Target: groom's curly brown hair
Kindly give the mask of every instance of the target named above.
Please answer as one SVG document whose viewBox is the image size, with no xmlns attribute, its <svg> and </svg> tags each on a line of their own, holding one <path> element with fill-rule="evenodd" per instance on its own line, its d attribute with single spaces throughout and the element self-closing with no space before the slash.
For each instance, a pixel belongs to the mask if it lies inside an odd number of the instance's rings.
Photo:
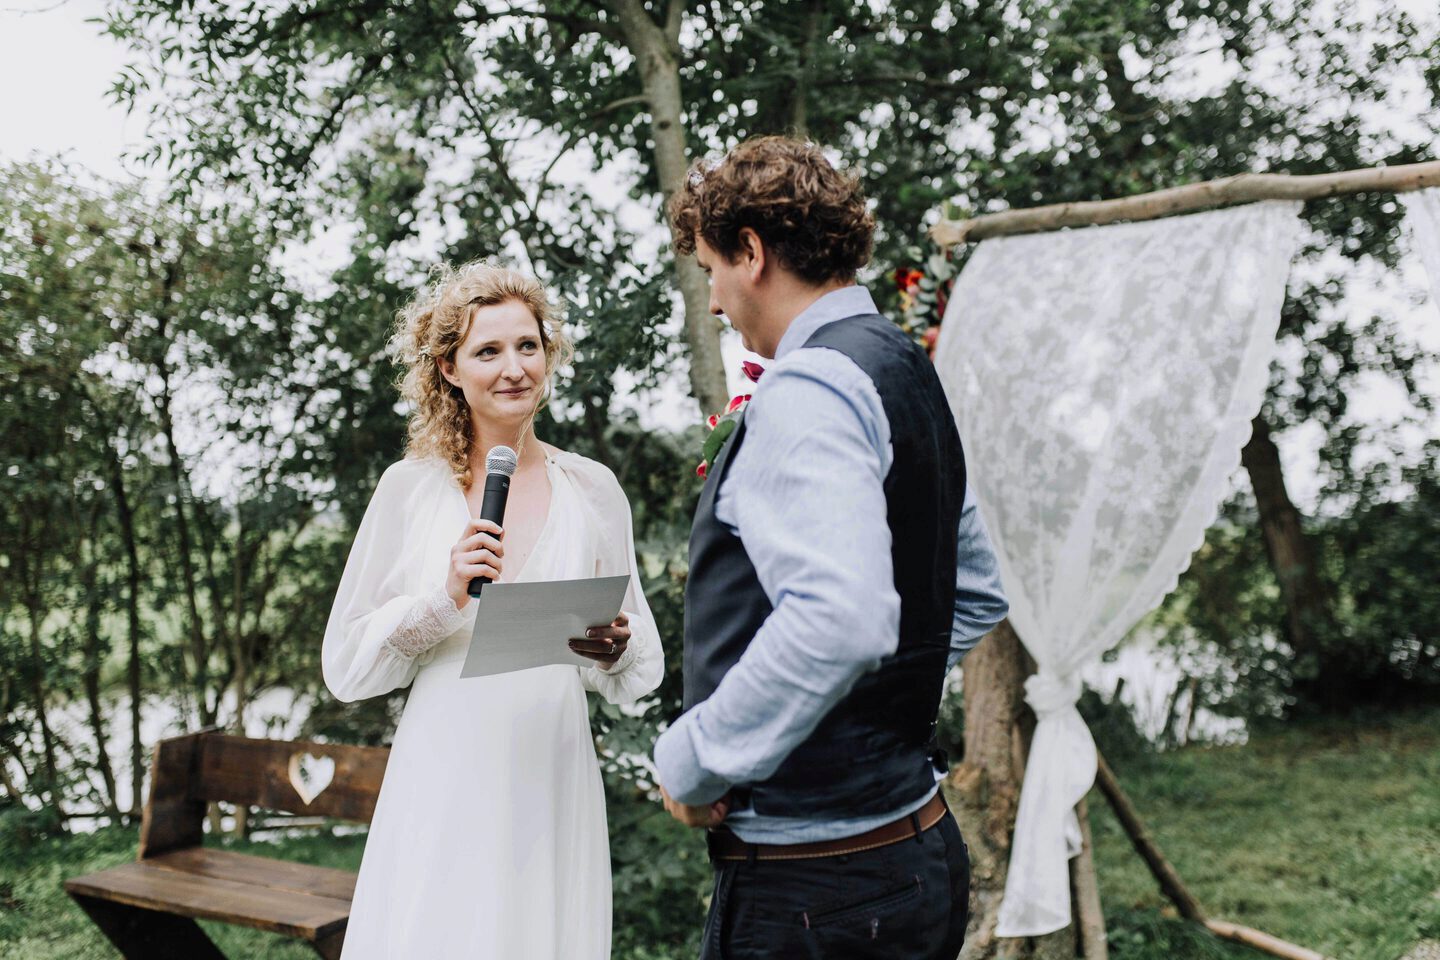
<svg viewBox="0 0 1440 960">
<path fill-rule="evenodd" d="M 685 255 L 694 254 L 697 237 L 729 261 L 741 250 L 739 235 L 743 227 L 753 229 L 770 253 L 800 278 L 817 285 L 833 280 L 852 280 L 858 269 L 868 263 L 873 247 L 874 218 L 868 210 L 858 177 L 839 171 L 829 163 L 817 145 L 785 137 L 771 136 L 743 141 L 716 164 L 697 161 L 690 169 L 682 187 L 671 199 L 669 209 L 676 250 Z"/>
</svg>

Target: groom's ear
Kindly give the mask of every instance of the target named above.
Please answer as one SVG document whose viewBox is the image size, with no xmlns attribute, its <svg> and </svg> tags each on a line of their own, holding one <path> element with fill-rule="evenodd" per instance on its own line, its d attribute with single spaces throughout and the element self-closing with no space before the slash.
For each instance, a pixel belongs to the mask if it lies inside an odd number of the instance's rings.
<svg viewBox="0 0 1440 960">
<path fill-rule="evenodd" d="M 752 283 L 759 281 L 764 271 L 768 257 L 763 242 L 753 228 L 745 227 L 738 232 L 739 247 L 734 260 L 743 267 Z"/>
</svg>

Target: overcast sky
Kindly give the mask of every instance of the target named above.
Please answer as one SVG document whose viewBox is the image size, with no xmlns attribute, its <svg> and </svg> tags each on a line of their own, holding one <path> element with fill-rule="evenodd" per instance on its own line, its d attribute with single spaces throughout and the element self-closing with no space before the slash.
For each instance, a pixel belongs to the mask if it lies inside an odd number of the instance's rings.
<svg viewBox="0 0 1440 960">
<path fill-rule="evenodd" d="M 104 4 L 90 0 L 0 0 L 0 139 L 0 156 L 7 160 L 23 159 L 34 153 L 61 154 L 105 177 L 118 177 L 125 173 L 120 156 L 143 138 L 144 124 L 139 118 L 128 119 L 123 111 L 109 102 L 106 95 L 125 62 L 125 51 L 85 20 L 99 16 Z"/>
<path fill-rule="evenodd" d="M 0 159 L 11 161 L 38 155 L 59 155 L 104 177 L 115 178 L 146 171 L 124 165 L 123 154 L 142 143 L 146 128 L 142 117 L 128 117 L 108 99 L 107 92 L 126 61 L 126 51 L 100 33 L 97 25 L 85 21 L 99 16 L 104 6 L 99 0 L 0 0 L 0 117 Z M 1428 287 L 1418 261 L 1410 256 L 1398 276 L 1363 273 L 1352 282 L 1358 288 L 1354 308 L 1358 317 L 1383 304 L 1402 318 L 1409 334 L 1440 351 L 1440 313 L 1433 298 L 1412 304 Z M 1294 430 L 1284 438 L 1284 450 L 1295 495 L 1303 504 L 1311 500 L 1318 484 L 1314 453 L 1319 433 Z M 1393 388 L 1377 382 L 1357 399 L 1356 414 L 1384 419 L 1398 410 Z M 1393 0 L 1418 15 L 1434 17 L 1434 0 Z M 653 399 L 656 410 L 679 409 L 677 386 Z M 728 367 L 736 370 L 741 352 L 733 339 L 727 346 Z M 1431 388 L 1440 393 L 1439 376 L 1430 378 Z M 646 417 L 647 421 L 667 421 L 669 416 Z"/>
</svg>

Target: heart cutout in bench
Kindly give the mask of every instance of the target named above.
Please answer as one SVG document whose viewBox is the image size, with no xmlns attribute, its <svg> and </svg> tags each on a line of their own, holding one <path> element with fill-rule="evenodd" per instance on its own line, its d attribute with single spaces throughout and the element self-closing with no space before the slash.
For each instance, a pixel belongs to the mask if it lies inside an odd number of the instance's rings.
<svg viewBox="0 0 1440 960">
<path fill-rule="evenodd" d="M 290 783 L 303 802 L 307 806 L 329 786 L 333 779 L 336 764 L 332 757 L 324 756 L 318 757 L 307 752 L 303 753 L 296 752 L 290 759 L 288 772 Z"/>
</svg>

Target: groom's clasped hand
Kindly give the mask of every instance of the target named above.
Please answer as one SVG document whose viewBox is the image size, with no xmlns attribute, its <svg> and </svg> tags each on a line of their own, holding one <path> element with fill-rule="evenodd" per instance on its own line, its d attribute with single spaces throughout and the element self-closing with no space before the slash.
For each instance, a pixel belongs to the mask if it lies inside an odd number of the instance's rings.
<svg viewBox="0 0 1440 960">
<path fill-rule="evenodd" d="M 688 827 L 701 828 L 710 828 L 722 824 L 730 809 L 731 801 L 729 792 L 720 799 L 709 804 L 694 806 L 678 802 L 671 797 L 662 785 L 660 793 L 666 811 L 677 820 Z"/>
</svg>

